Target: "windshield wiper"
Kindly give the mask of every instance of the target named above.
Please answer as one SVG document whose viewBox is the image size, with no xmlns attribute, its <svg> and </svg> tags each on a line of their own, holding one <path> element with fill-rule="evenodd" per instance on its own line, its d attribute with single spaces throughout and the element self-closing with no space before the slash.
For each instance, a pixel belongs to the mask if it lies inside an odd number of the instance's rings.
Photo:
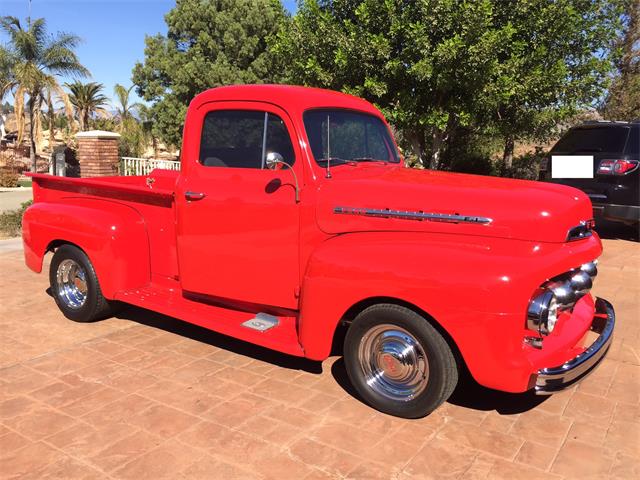
<svg viewBox="0 0 640 480">
<path fill-rule="evenodd" d="M 331 166 L 338 164 L 354 164 L 353 160 L 348 160 L 337 157 L 330 157 L 328 158 L 322 158 L 318 160 L 317 159 L 317 163 L 326 163 L 330 162 Z"/>
<path fill-rule="evenodd" d="M 357 158 L 353 158 L 350 160 L 357 162 L 377 162 L 388 163 L 388 161 L 386 160 L 378 159 L 370 157 L 355 157 Z"/>
</svg>

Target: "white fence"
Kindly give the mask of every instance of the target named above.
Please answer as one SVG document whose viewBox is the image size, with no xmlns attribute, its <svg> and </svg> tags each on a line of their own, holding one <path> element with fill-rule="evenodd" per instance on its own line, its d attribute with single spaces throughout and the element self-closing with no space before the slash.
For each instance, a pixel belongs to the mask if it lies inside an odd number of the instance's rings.
<svg viewBox="0 0 640 480">
<path fill-rule="evenodd" d="M 180 162 L 176 161 L 152 159 L 147 159 L 131 157 L 122 157 L 120 164 L 120 174 L 125 176 L 142 175 L 147 175 L 154 169 L 180 170 Z"/>
</svg>

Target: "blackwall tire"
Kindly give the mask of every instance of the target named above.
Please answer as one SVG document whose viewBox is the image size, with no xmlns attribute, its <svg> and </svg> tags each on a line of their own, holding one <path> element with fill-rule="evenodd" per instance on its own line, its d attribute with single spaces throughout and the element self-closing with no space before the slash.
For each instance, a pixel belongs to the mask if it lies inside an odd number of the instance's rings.
<svg viewBox="0 0 640 480">
<path fill-rule="evenodd" d="M 367 308 L 354 319 L 347 332 L 344 344 L 344 359 L 347 372 L 352 384 L 364 401 L 377 410 L 395 416 L 407 418 L 418 418 L 426 416 L 448 399 L 455 389 L 458 379 L 458 366 L 454 355 L 447 342 L 428 320 L 412 310 L 395 304 L 377 304 Z"/>
<path fill-rule="evenodd" d="M 112 312 L 111 305 L 103 296 L 94 268 L 86 254 L 76 246 L 66 244 L 61 246 L 55 251 L 50 265 L 49 276 L 51 292 L 58 307 L 67 318 L 77 322 L 92 322 L 109 316 Z"/>
</svg>

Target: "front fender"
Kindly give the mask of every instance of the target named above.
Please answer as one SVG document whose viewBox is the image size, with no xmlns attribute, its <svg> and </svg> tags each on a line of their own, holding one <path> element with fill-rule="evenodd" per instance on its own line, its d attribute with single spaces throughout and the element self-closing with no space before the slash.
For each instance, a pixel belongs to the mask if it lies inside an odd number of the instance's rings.
<svg viewBox="0 0 640 480">
<path fill-rule="evenodd" d="M 598 237 L 571 244 L 555 244 L 473 236 L 421 233 L 391 232 L 369 232 L 337 236 L 321 244 L 312 255 L 306 271 L 302 290 L 299 336 L 307 357 L 320 361 L 329 355 L 335 329 L 340 320 L 351 307 L 366 299 L 381 297 L 396 299 L 414 306 L 427 314 L 446 331 L 456 345 L 476 380 L 485 385 L 512 391 L 525 390 L 528 379 L 523 379 L 522 374 L 529 361 L 523 353 L 523 338 L 526 332 L 525 316 L 528 303 L 535 289 L 546 279 L 597 257 L 602 252 Z M 502 373 L 496 377 L 496 369 Z M 513 372 L 512 379 L 507 371 Z"/>
<path fill-rule="evenodd" d="M 106 298 L 112 298 L 117 291 L 147 285 L 150 281 L 149 241 L 143 217 L 133 208 L 116 202 L 98 199 L 76 198 L 66 198 L 60 203 L 48 202 L 36 203 L 27 209 L 23 218 L 23 240 L 26 265 L 35 272 L 41 273 L 43 258 L 49 248 L 59 242 L 65 242 L 74 244 L 83 250 L 89 257 L 95 269 L 102 291 Z"/>
</svg>

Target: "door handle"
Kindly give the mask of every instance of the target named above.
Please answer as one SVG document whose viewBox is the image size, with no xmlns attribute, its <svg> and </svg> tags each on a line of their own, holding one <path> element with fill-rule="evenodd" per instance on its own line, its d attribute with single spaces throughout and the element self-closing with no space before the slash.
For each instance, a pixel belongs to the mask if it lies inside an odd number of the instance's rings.
<svg viewBox="0 0 640 480">
<path fill-rule="evenodd" d="M 197 192 L 187 191 L 184 193 L 185 197 L 188 201 L 194 201 L 201 200 L 206 197 L 206 194 L 201 192 Z"/>
</svg>

